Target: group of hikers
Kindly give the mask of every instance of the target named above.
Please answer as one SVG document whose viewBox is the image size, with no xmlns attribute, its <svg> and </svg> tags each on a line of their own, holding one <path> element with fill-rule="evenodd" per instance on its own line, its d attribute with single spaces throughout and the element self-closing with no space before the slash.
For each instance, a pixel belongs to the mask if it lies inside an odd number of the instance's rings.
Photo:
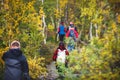
<svg viewBox="0 0 120 80">
<path fill-rule="evenodd" d="M 73 22 L 70 22 L 70 24 L 66 29 L 63 22 L 61 22 L 59 27 L 58 28 L 58 32 L 57 32 L 59 35 L 59 42 L 60 40 L 59 46 L 55 51 L 53 55 L 53 61 L 57 62 L 56 63 L 56 67 L 58 70 L 59 72 L 60 68 L 60 65 L 58 64 L 62 64 L 66 67 L 68 67 L 68 61 L 67 57 L 72 50 L 75 49 L 75 43 L 78 37 L 78 32 L 76 27 L 74 26 Z M 65 38 L 68 42 L 66 42 L 67 46 L 65 48 L 65 41 L 64 43 Z"/>
<path fill-rule="evenodd" d="M 70 24 L 66 29 L 63 22 L 62 21 L 59 27 L 58 26 L 58 31 L 57 32 L 59 35 L 59 40 L 60 42 L 64 42 L 65 38 L 68 42 L 67 43 L 68 46 L 67 47 L 68 51 L 72 51 L 75 47 L 75 44 L 74 44 L 76 41 L 78 37 L 78 33 L 77 29 L 74 25 L 73 22 L 70 22 Z"/>
<path fill-rule="evenodd" d="M 26 58 L 20 48 L 21 46 L 20 47 L 20 42 L 15 40 L 16 41 L 11 42 L 10 47 L 10 49 L 6 52 L 3 54 L 2 59 L 3 59 L 5 63 L 5 67 L 4 80 L 30 80 L 29 71 L 28 64 Z M 59 39 L 60 41 L 59 46 L 55 51 L 53 56 L 53 60 L 57 62 L 55 63 L 61 63 L 64 65 L 66 66 L 64 67 L 68 67 L 67 63 L 68 64 L 67 56 L 68 56 L 70 51 L 74 49 L 75 47 L 72 42 L 75 42 L 78 37 L 78 34 L 76 26 L 75 28 L 73 22 L 70 22 L 70 26 L 67 28 L 64 27 L 64 23 L 62 21 L 58 29 Z M 65 35 L 68 40 L 69 38 L 69 40 L 67 48 L 66 48 L 64 43 L 64 39 Z M 58 64 L 57 64 L 56 66 L 58 69 L 59 71 L 60 69 Z"/>
<path fill-rule="evenodd" d="M 78 38 L 78 33 L 77 29 L 74 25 L 73 22 L 70 22 L 70 24 L 67 28 L 64 26 L 64 22 L 61 22 L 59 28 L 58 26 L 58 31 L 57 32 L 59 35 L 59 40 L 62 41 L 63 41 L 65 36 L 67 37 L 65 38 L 72 37 L 73 37 L 76 42 L 76 38 Z"/>
</svg>

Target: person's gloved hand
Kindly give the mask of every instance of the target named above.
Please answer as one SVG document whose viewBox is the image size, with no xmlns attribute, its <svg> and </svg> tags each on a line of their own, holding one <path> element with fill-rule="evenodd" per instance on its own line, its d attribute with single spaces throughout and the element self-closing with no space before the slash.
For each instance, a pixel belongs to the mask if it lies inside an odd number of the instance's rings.
<svg viewBox="0 0 120 80">
<path fill-rule="evenodd" d="M 30 77 L 28 73 L 24 73 L 24 80 L 30 80 Z"/>
</svg>

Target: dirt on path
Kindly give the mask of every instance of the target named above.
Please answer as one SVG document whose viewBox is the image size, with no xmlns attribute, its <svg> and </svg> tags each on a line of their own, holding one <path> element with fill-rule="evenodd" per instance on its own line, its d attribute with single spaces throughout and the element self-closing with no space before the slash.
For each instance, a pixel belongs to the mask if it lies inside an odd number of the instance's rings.
<svg viewBox="0 0 120 80">
<path fill-rule="evenodd" d="M 51 62 L 48 66 L 47 64 L 48 75 L 46 80 L 55 80 L 59 77 L 55 64 L 55 62 Z"/>
</svg>

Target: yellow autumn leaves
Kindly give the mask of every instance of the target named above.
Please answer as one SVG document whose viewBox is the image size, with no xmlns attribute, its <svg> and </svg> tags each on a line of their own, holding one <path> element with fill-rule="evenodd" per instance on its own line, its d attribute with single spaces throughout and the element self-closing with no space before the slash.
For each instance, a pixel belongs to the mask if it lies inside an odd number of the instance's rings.
<svg viewBox="0 0 120 80">
<path fill-rule="evenodd" d="M 10 48 L 6 47 L 8 48 L 4 48 L 9 45 L 7 44 L 11 42 L 11 41 L 16 39 L 20 41 L 21 42 L 21 46 L 22 50 L 25 54 L 28 60 L 28 62 L 30 70 L 30 77 L 34 79 L 36 79 L 41 75 L 45 75 L 46 73 L 46 67 L 44 65 L 44 59 L 41 57 L 34 58 L 34 56 L 37 54 L 41 54 L 38 51 L 39 47 L 40 49 L 40 44 L 43 38 L 40 31 L 43 29 L 42 26 L 42 15 L 44 14 L 43 7 L 42 9 L 40 5 L 37 12 L 34 6 L 36 1 L 36 0 L 27 1 L 21 0 L 5 0 L 2 8 L 1 9 L 0 13 L 2 13 L 2 15 L 0 17 L 2 16 L 1 20 L 4 20 L 4 23 L 0 23 L 2 24 L 0 31 L 0 38 L 1 36 L 0 42 L 4 42 L 2 43 L 0 43 L 0 63 L 2 64 L 4 63 L 1 58 L 4 52 L 5 52 Z M 0 67 L 0 69 L 1 71 L 2 69 Z M 3 13 L 2 11 L 3 9 Z M 0 66 L 1 67 L 1 64 Z"/>
<path fill-rule="evenodd" d="M 10 48 L 8 47 L 4 48 L 0 48 L 0 63 L 4 64 L 3 59 L 2 61 L 2 57 L 4 53 L 5 52 Z"/>
<path fill-rule="evenodd" d="M 29 69 L 30 76 L 34 79 L 39 78 L 41 75 L 44 76 L 46 75 L 46 68 L 44 66 L 46 65 L 42 62 L 44 62 L 44 58 L 40 57 L 42 58 L 37 57 L 36 58 L 32 58 L 34 59 L 30 58 L 28 59 Z"/>
<path fill-rule="evenodd" d="M 120 13 L 117 17 L 117 22 L 120 23 Z"/>
</svg>

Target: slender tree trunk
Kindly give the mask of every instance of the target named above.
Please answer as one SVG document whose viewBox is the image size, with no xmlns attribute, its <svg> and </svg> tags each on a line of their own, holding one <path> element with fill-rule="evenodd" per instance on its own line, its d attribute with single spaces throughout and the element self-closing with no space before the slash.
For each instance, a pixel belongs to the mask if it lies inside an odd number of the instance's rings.
<svg viewBox="0 0 120 80">
<path fill-rule="evenodd" d="M 46 44 L 47 35 L 46 30 L 46 24 L 45 20 L 45 16 L 44 13 L 42 17 L 43 27 L 43 34 L 44 40 L 44 44 Z M 45 0 L 42 0 L 42 6 L 44 2 L 44 1 Z"/>
<path fill-rule="evenodd" d="M 46 27 L 45 16 L 43 14 L 43 27 L 44 25 L 43 30 L 44 42 L 45 45 L 46 43 L 47 35 L 46 31 Z"/>
<path fill-rule="evenodd" d="M 5 1 L 1 0 L 1 6 L 0 6 L 2 10 L 4 3 L 4 2 Z"/>
<path fill-rule="evenodd" d="M 60 11 L 60 15 L 61 14 L 61 10 L 59 8 L 59 2 L 58 4 L 59 0 L 57 0 L 57 10 Z M 58 29 L 59 25 L 61 19 L 57 19 L 57 27 Z"/>
<path fill-rule="evenodd" d="M 96 37 L 98 37 L 98 33 L 97 30 L 98 32 L 98 27 L 96 23 L 95 25 Z"/>
<path fill-rule="evenodd" d="M 67 25 L 68 23 L 68 5 L 67 3 L 65 10 L 65 20 L 64 20 Z"/>
<path fill-rule="evenodd" d="M 57 7 L 56 5 L 58 11 L 58 0 L 57 1 Z"/>
<path fill-rule="evenodd" d="M 59 24 L 61 20 L 62 19 L 58 18 L 56 20 L 56 32 L 58 28 L 59 26 Z M 59 0 L 57 0 L 57 4 L 56 7 L 59 12 L 60 10 L 60 14 L 61 14 L 61 10 L 59 8 Z M 58 37 L 58 34 L 56 34 L 56 39 L 55 37 L 56 41 Z"/>
<path fill-rule="evenodd" d="M 90 26 L 89 33 L 90 37 L 90 41 L 91 40 L 93 36 L 92 33 L 92 26 L 93 28 L 92 24 L 93 25 L 91 21 Z"/>
<path fill-rule="evenodd" d="M 76 0 L 74 0 L 74 12 L 73 10 L 74 17 L 75 17 L 76 9 L 76 5 L 75 7 Z M 74 19 L 74 23 L 75 22 L 75 18 L 72 18 Z"/>
<path fill-rule="evenodd" d="M 55 25 L 53 17 L 51 15 L 50 19 L 51 17 L 52 26 L 55 27 Z"/>
<path fill-rule="evenodd" d="M 4 9 L 3 8 L 4 3 L 3 0 L 0 1 L 1 5 L 0 6 L 0 10 Z M 0 26 L 2 26 L 2 23 L 0 23 Z"/>
</svg>

